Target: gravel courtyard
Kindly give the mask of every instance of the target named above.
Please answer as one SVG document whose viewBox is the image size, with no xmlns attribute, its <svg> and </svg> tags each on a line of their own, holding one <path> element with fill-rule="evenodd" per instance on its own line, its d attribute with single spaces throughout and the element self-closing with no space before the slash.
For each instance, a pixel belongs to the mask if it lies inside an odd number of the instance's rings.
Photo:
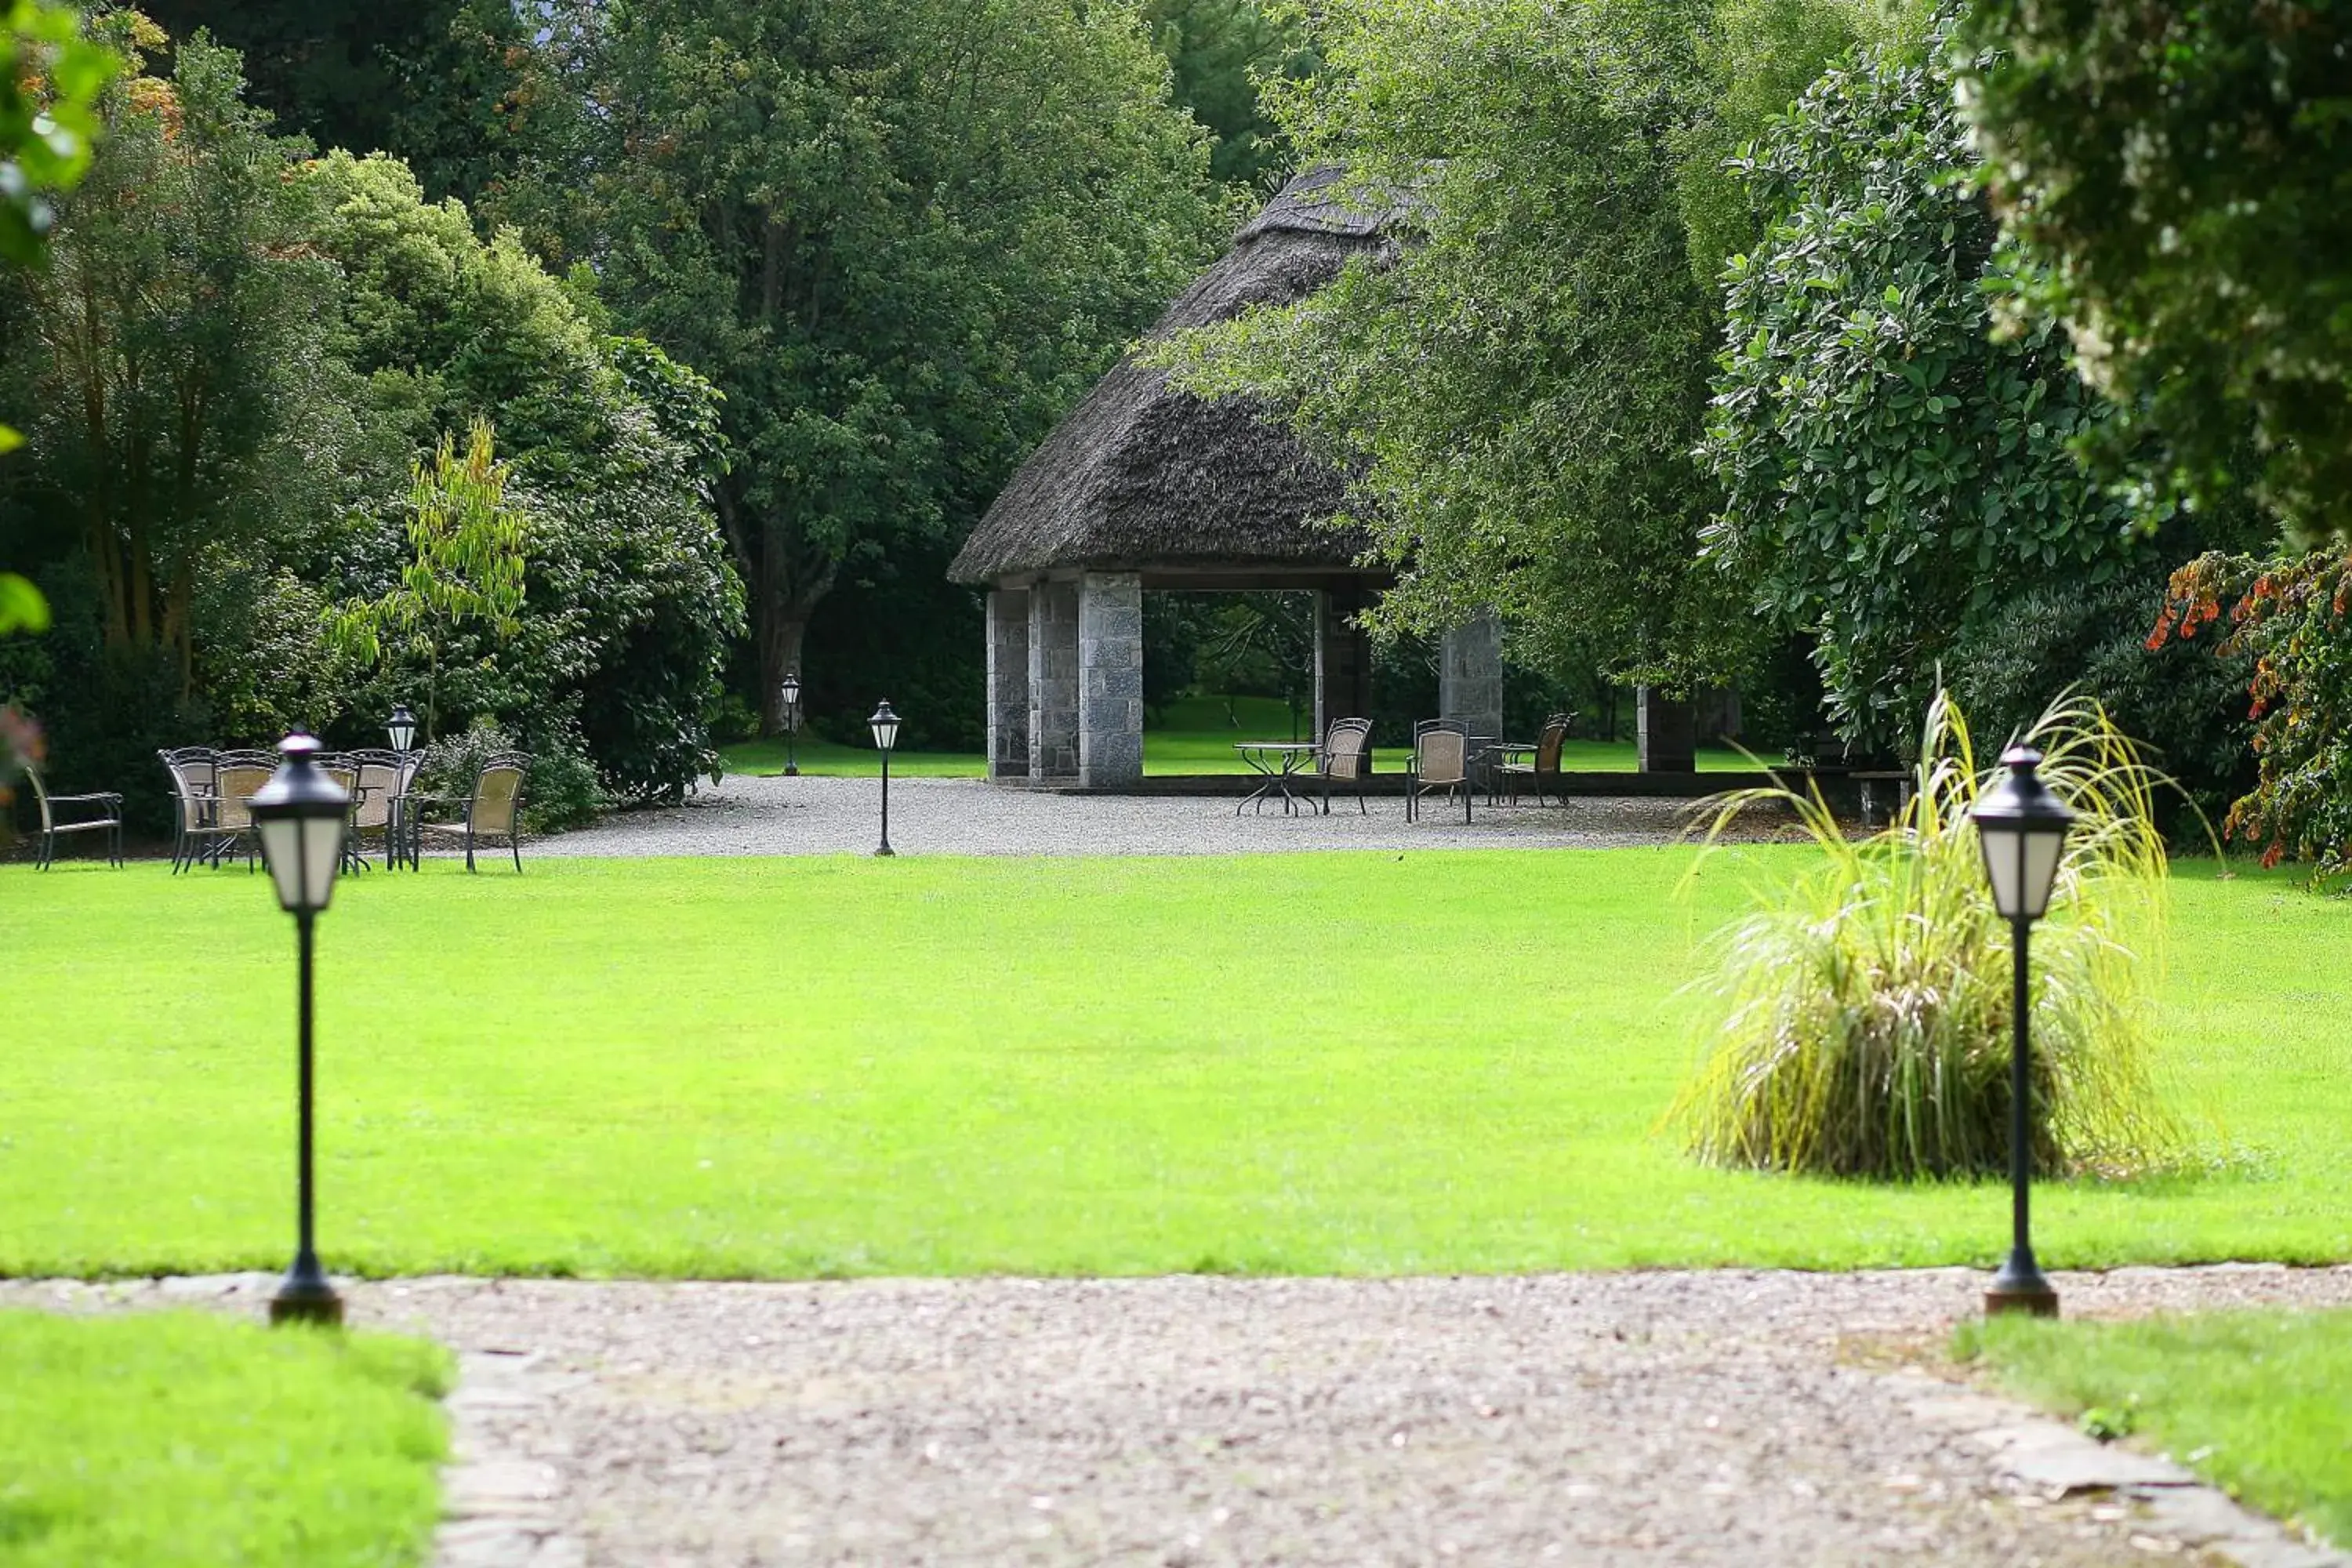
<svg viewBox="0 0 2352 1568">
<path fill-rule="evenodd" d="M 1422 820 L 1407 824 L 1402 796 L 1373 797 L 1361 816 L 1351 797 L 1337 799 L 1328 816 L 1252 806 L 1236 815 L 1236 800 L 1212 796 L 1089 796 L 1007 789 L 974 779 L 895 778 L 890 784 L 890 838 L 899 854 L 1018 855 L 1039 854 L 1134 855 L 1221 854 L 1307 850 L 1496 847 L 1599 847 L 1654 844 L 1676 837 L 1692 814 L 1691 802 L 1660 798 L 1589 797 L 1554 805 L 1489 808 L 1481 800 L 1466 826 L 1458 808 L 1433 802 Z M 880 786 L 874 778 L 730 776 L 677 807 L 625 812 L 593 827 L 529 844 L 524 856 L 741 856 L 865 853 L 878 842 Z M 1779 820 L 1759 813 L 1754 826 Z"/>
<path fill-rule="evenodd" d="M 1982 1276 L 1950 1269 L 1840 1275 L 1718 1271 L 1384 1279 L 883 1280 L 800 1284 L 662 1284 L 423 1279 L 352 1287 L 354 1322 L 428 1331 L 459 1350 L 464 1368 L 441 1568 L 675 1568 L 748 1564 L 1720 1564 L 1727 1568 L 1929 1563 L 2005 1568 L 2179 1561 L 2300 1568 L 2343 1560 L 2259 1534 L 2242 1548 L 2227 1536 L 2247 1521 L 2210 1489 L 2157 1488 L 2147 1503 L 2094 1483 L 2163 1477 L 2166 1468 L 1934 1378 L 1952 1321 L 1973 1310 Z M 2102 1314 L 2258 1301 L 2352 1305 L 2352 1268 L 2222 1268 L 2059 1276 L 2069 1312 Z M 0 1283 L 0 1302 L 75 1310 L 194 1303 L 256 1315 L 274 1279 L 241 1277 L 122 1284 Z"/>
</svg>

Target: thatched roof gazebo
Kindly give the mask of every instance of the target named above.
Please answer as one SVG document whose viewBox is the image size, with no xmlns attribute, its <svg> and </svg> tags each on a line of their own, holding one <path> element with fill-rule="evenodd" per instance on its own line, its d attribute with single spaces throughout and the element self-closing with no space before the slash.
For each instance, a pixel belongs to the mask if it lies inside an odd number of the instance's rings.
<svg viewBox="0 0 2352 1568">
<path fill-rule="evenodd" d="M 1141 593 L 1148 589 L 1308 589 L 1318 594 L 1317 734 L 1335 717 L 1369 709 L 1370 649 L 1350 618 L 1391 576 L 1358 563 L 1364 540 L 1324 525 L 1343 505 L 1345 477 L 1309 456 L 1250 398 L 1202 400 L 1129 357 L 1113 368 L 1047 437 L 1003 489 L 950 569 L 956 581 L 988 585 L 989 773 L 1000 781 L 1120 788 L 1142 776 Z M 1336 197 L 1339 170 L 1325 168 L 1297 176 L 1236 237 L 1232 249 L 1172 303 L 1148 337 L 1234 318 L 1255 305 L 1289 303 L 1330 282 L 1351 258 L 1391 254 L 1400 208 L 1369 211 Z M 1463 687 L 1461 700 L 1500 719 L 1500 665 L 1488 625 L 1466 642 L 1467 660 L 1449 646 L 1446 668 L 1475 683 L 1491 663 L 1492 694 Z"/>
</svg>

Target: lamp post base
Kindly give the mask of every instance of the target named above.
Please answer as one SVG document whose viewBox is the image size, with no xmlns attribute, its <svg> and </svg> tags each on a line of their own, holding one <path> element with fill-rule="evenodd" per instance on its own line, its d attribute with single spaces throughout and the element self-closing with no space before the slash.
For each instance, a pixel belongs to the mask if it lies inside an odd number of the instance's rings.
<svg viewBox="0 0 2352 1568">
<path fill-rule="evenodd" d="M 321 1270 L 314 1256 L 299 1255 L 269 1303 L 269 1319 L 273 1325 L 295 1322 L 339 1328 L 343 1321 L 343 1303 Z"/>
<path fill-rule="evenodd" d="M 887 842 L 880 845 L 873 853 L 877 857 L 890 857 L 895 855 L 895 851 Z"/>
<path fill-rule="evenodd" d="M 1984 1293 L 1984 1309 L 1987 1316 L 2021 1315 L 2054 1318 L 2059 1315 L 2058 1296 L 2029 1252 L 2012 1251 Z"/>
</svg>

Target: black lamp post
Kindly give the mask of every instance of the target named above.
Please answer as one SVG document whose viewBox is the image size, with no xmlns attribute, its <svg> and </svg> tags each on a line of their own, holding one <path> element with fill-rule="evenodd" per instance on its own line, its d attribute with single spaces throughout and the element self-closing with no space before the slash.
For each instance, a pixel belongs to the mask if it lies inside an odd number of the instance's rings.
<svg viewBox="0 0 2352 1568">
<path fill-rule="evenodd" d="M 313 928 L 316 916 L 329 905 L 344 849 L 349 795 L 313 761 L 320 742 L 307 734 L 295 733 L 281 742 L 282 765 L 250 801 L 250 811 L 277 897 L 297 922 L 299 955 L 299 1064 L 298 1249 L 291 1267 L 269 1307 L 272 1322 L 341 1323 L 343 1306 L 320 1267 L 314 1247 L 313 1147 Z"/>
<path fill-rule="evenodd" d="M 2046 912 L 2066 836 L 2074 816 L 2037 775 L 2042 754 L 2023 746 L 2011 748 L 2000 759 L 2010 773 L 1972 809 L 1997 911 L 2011 923 L 2013 952 L 2013 995 L 2011 1155 L 2013 1226 L 2011 1250 L 1985 1294 L 1986 1312 L 2056 1316 L 2059 1299 L 2035 1261 L 2030 1239 L 2029 1192 L 2031 1177 L 2029 1050 L 2029 942 L 2032 924 Z"/>
<path fill-rule="evenodd" d="M 869 720 L 872 735 L 881 756 L 882 772 L 881 818 L 881 842 L 875 853 L 878 856 L 895 855 L 887 837 L 887 802 L 890 756 L 897 740 L 900 721 L 886 698 Z"/>
<path fill-rule="evenodd" d="M 417 721 L 404 703 L 397 703 L 386 722 L 386 731 L 394 751 L 404 758 L 413 749 L 417 734 Z M 402 816 L 406 805 L 404 792 L 400 792 L 387 803 L 386 823 L 387 847 L 385 864 L 387 871 L 397 868 L 404 858 L 401 848 L 404 837 Z"/>
<path fill-rule="evenodd" d="M 787 742 L 787 764 L 784 776 L 798 776 L 794 751 L 802 685 L 796 670 L 787 670 L 779 687 L 783 724 Z"/>
</svg>

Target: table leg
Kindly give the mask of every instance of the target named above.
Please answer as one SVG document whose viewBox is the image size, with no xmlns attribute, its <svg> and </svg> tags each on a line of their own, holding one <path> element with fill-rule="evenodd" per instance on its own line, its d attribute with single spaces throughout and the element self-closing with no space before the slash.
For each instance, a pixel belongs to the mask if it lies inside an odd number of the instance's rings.
<svg viewBox="0 0 2352 1568">
<path fill-rule="evenodd" d="M 1243 761 L 1255 772 L 1265 777 L 1265 782 L 1237 804 L 1235 815 L 1240 816 L 1244 807 L 1256 802 L 1261 815 L 1264 799 L 1275 784 L 1275 774 L 1256 756 L 1248 752 L 1242 752 Z"/>
</svg>

